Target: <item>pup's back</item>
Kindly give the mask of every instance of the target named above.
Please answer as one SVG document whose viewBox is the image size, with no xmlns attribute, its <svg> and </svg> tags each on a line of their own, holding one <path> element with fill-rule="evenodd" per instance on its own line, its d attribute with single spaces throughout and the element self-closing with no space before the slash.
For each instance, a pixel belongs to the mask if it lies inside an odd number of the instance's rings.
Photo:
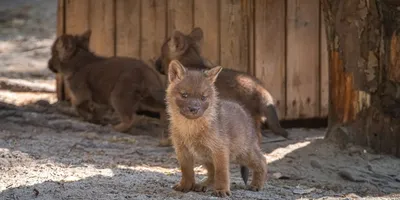
<svg viewBox="0 0 400 200">
<path fill-rule="evenodd" d="M 256 149 L 256 151 L 260 151 L 258 144 L 258 139 L 256 131 L 254 126 L 254 122 L 248 112 L 244 110 L 237 102 L 224 100 L 220 102 L 218 114 L 218 118 L 217 122 L 219 127 L 220 134 L 223 134 L 223 137 L 228 138 L 230 141 L 226 143 L 229 144 L 230 155 L 230 159 L 235 162 L 241 165 L 246 165 L 249 163 L 243 163 L 243 157 L 250 156 L 246 153 L 253 152 L 253 149 Z"/>
<path fill-rule="evenodd" d="M 144 97 L 146 96 L 148 91 L 154 91 L 163 89 L 163 84 L 160 78 L 155 71 L 155 70 L 149 67 L 142 61 L 137 59 L 124 57 L 111 57 L 113 58 L 106 59 L 90 64 L 86 67 L 88 79 L 88 84 L 93 92 L 93 95 L 97 95 L 92 99 L 99 101 L 98 103 L 107 104 L 109 103 L 109 99 L 112 92 L 118 92 L 114 90 L 120 90 L 120 95 L 124 95 L 124 93 L 131 91 L 141 91 L 141 93 L 136 95 Z"/>
<path fill-rule="evenodd" d="M 248 113 L 239 103 L 233 101 L 223 100 L 219 102 L 218 111 L 218 117 L 217 124 L 221 135 L 222 133 L 225 138 L 229 138 L 230 142 L 228 143 L 230 146 L 229 148 L 231 152 L 231 159 L 236 160 L 237 157 L 246 156 L 240 154 L 244 152 L 249 152 L 249 148 L 258 147 L 258 139 L 254 125 L 254 122 L 251 117 Z"/>
</svg>

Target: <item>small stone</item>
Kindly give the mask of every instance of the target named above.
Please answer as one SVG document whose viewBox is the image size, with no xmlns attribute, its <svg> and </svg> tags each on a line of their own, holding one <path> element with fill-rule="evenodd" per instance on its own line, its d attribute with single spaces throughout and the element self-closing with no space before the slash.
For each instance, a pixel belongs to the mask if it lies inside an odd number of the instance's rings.
<svg viewBox="0 0 400 200">
<path fill-rule="evenodd" d="M 319 162 L 315 160 L 311 160 L 310 163 L 313 168 L 318 168 L 318 169 L 322 168 L 322 166 Z"/>
<path fill-rule="evenodd" d="M 395 180 L 398 182 L 400 182 L 400 175 L 399 175 L 395 177 Z"/>
<path fill-rule="evenodd" d="M 350 156 L 356 155 L 360 155 L 363 151 L 364 150 L 359 147 L 353 146 L 351 146 L 348 150 Z"/>
<path fill-rule="evenodd" d="M 360 178 L 358 178 L 356 174 L 351 172 L 347 170 L 342 170 L 338 172 L 338 175 L 344 179 L 349 181 L 356 182 L 364 182 L 366 181 Z"/>
<path fill-rule="evenodd" d="M 83 133 L 82 136 L 86 137 L 88 139 L 98 139 L 99 137 L 97 133 L 93 132 L 85 132 L 87 133 Z"/>
<path fill-rule="evenodd" d="M 316 188 L 309 188 L 307 189 L 297 188 L 293 190 L 294 195 L 295 194 L 299 194 L 301 195 L 305 194 L 308 194 L 314 191 Z"/>
<path fill-rule="evenodd" d="M 361 197 L 356 194 L 352 193 L 350 193 L 344 196 L 347 198 L 354 199 L 360 199 Z"/>
<path fill-rule="evenodd" d="M 275 172 L 277 173 L 273 173 L 272 176 L 276 179 L 280 179 L 282 176 L 283 175 L 279 172 Z"/>
<path fill-rule="evenodd" d="M 4 158 L 0 158 L 0 167 L 10 167 L 11 165 L 11 164 L 8 160 Z"/>
</svg>

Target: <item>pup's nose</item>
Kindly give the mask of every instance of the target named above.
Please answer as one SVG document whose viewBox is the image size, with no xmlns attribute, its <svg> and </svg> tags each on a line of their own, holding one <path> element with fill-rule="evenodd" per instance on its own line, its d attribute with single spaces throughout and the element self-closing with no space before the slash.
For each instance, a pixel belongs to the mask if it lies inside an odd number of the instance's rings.
<svg viewBox="0 0 400 200">
<path fill-rule="evenodd" d="M 189 111 L 193 114 L 197 114 L 197 112 L 198 112 L 200 108 L 198 107 L 189 107 Z"/>
</svg>

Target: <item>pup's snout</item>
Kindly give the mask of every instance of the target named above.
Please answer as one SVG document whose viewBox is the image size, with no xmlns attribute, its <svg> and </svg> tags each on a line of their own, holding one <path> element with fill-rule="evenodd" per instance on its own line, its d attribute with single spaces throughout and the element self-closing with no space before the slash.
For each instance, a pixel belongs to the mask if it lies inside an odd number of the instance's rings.
<svg viewBox="0 0 400 200">
<path fill-rule="evenodd" d="M 51 58 L 48 62 L 48 69 L 54 73 L 58 73 L 58 72 L 54 67 L 52 61 L 52 60 Z"/>
<path fill-rule="evenodd" d="M 199 107 L 190 107 L 188 108 L 191 113 L 193 114 L 197 114 L 200 109 Z"/>
</svg>

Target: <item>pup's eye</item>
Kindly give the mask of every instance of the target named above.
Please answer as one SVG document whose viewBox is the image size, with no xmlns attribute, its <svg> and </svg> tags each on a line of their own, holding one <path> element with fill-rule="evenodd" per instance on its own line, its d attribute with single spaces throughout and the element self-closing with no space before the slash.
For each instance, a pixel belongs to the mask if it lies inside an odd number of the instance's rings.
<svg viewBox="0 0 400 200">
<path fill-rule="evenodd" d="M 188 94 L 186 93 L 181 93 L 182 98 L 187 98 L 188 96 Z"/>
<path fill-rule="evenodd" d="M 203 101 L 205 101 L 207 97 L 203 95 L 201 97 L 202 102 Z"/>
</svg>

